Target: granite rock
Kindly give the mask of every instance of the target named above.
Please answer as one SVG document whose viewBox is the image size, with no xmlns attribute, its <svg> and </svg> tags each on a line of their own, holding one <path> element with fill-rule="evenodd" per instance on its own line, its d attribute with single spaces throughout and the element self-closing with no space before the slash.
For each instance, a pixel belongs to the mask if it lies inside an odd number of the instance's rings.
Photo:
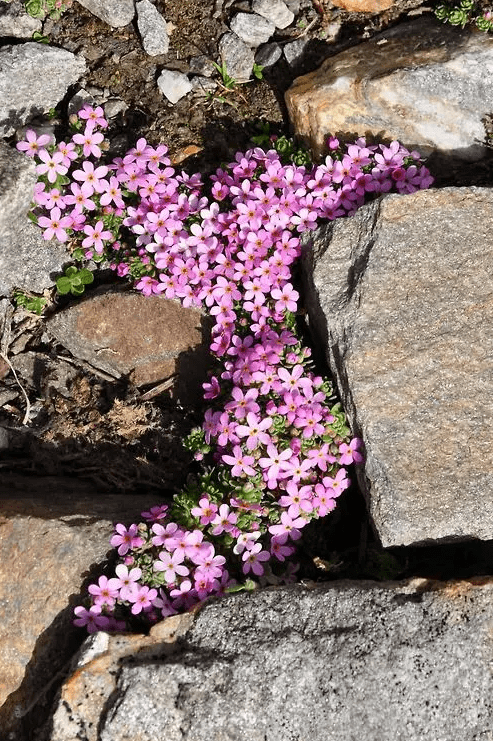
<svg viewBox="0 0 493 741">
<path fill-rule="evenodd" d="M 341 131 L 363 136 L 368 132 L 399 140 L 410 149 L 418 149 L 424 156 L 437 149 L 447 155 L 473 161 L 485 155 L 483 118 L 493 110 L 493 89 L 488 82 L 493 71 L 493 47 L 487 34 L 463 31 L 425 17 L 401 24 L 382 33 L 370 40 L 327 59 L 318 70 L 297 79 L 286 93 L 286 104 L 296 132 L 310 142 L 316 154 L 322 153 L 325 135 Z"/>
<path fill-rule="evenodd" d="M 167 54 L 169 49 L 169 38 L 166 21 L 153 4 L 148 0 L 140 0 L 136 3 L 137 19 L 137 23 L 144 50 L 148 55 L 153 56 Z"/>
<path fill-rule="evenodd" d="M 257 14 L 263 17 L 275 25 L 276 28 L 283 29 L 289 26 L 294 20 L 294 14 L 282 0 L 253 0 L 252 5 L 252 11 Z"/>
<path fill-rule="evenodd" d="M 35 31 L 41 31 L 42 25 L 41 20 L 33 18 L 26 11 L 24 3 L 19 0 L 13 0 L 12 2 L 4 3 L 0 11 L 0 37 L 26 39 L 30 39 Z"/>
<path fill-rule="evenodd" d="M 49 741 L 156 741 L 166 728 L 166 741 L 284 741 L 288 740 L 337 741 L 361 738 L 370 741 L 394 741 L 405 734 L 406 741 L 472 741 L 491 728 L 493 714 L 491 662 L 492 579 L 486 578 L 454 583 L 429 582 L 423 579 L 396 583 L 349 582 L 267 589 L 248 595 L 235 595 L 206 605 L 192 618 L 188 615 L 165 620 L 162 638 L 152 632 L 145 645 L 137 641 L 133 654 L 116 638 L 90 639 L 87 650 L 97 654 L 80 664 L 62 688 Z"/>
<path fill-rule="evenodd" d="M 206 323 L 203 315 L 198 309 L 182 307 L 178 302 L 155 296 L 147 297 L 135 292 L 102 291 L 59 312 L 47 322 L 47 330 L 75 356 L 86 361 L 116 378 L 126 375 L 135 385 L 140 386 L 161 382 L 177 374 L 175 389 L 181 396 L 195 399 L 200 393 L 201 384 L 204 380 L 208 353 L 208 343 L 202 342 L 206 332 Z"/>
<path fill-rule="evenodd" d="M 234 33 L 226 33 L 221 38 L 219 42 L 219 50 L 221 57 L 221 61 L 226 67 L 228 75 L 237 82 L 245 82 L 249 80 L 251 75 L 255 57 L 254 50 Z"/>
<path fill-rule="evenodd" d="M 490 369 L 493 349 L 493 195 L 489 188 L 447 188 L 421 191 L 408 195 L 388 195 L 359 209 L 350 219 L 339 219 L 313 234 L 305 260 L 307 306 L 313 327 L 323 343 L 353 431 L 364 439 L 367 465 L 357 473 L 377 532 L 384 547 L 472 538 L 493 539 L 493 484 L 491 476 L 493 457 L 493 376 Z"/>
<path fill-rule="evenodd" d="M 101 495 L 91 487 L 68 478 L 42 477 L 35 479 L 4 474 L 0 486 L 0 724 L 3 738 L 8 738 L 6 730 L 12 727 L 15 741 L 23 737 L 19 729 L 23 717 L 38 700 L 43 700 L 44 692 L 80 644 L 81 631 L 72 626 L 72 609 L 78 602 L 76 598 L 91 566 L 105 560 L 114 523 L 139 516 L 141 511 L 156 503 L 155 496 L 131 496 Z"/>
<path fill-rule="evenodd" d="M 32 116 L 48 111 L 59 103 L 66 93 L 70 85 L 74 84 L 84 74 L 86 67 L 84 59 L 66 50 L 32 42 L 0 48 L 0 136 L 10 136 Z"/>
<path fill-rule="evenodd" d="M 0 296 L 8 296 L 14 287 L 39 293 L 54 284 L 54 277 L 62 268 L 67 259 L 67 249 L 56 240 L 50 241 L 44 240 L 42 230 L 27 218 L 27 212 L 31 202 L 36 176 L 33 161 L 21 153 L 0 142 L 0 178 L 2 185 L 0 192 Z"/>
<path fill-rule="evenodd" d="M 125 26 L 133 21 L 135 14 L 135 5 L 134 0 L 78 0 L 78 2 L 90 12 L 104 22 L 111 26 L 116 28 Z"/>
<path fill-rule="evenodd" d="M 237 35 L 241 39 L 250 47 L 255 48 L 268 41 L 275 31 L 275 27 L 274 23 L 259 15 L 252 13 L 237 13 L 232 18 L 230 22 L 231 31 Z"/>
</svg>

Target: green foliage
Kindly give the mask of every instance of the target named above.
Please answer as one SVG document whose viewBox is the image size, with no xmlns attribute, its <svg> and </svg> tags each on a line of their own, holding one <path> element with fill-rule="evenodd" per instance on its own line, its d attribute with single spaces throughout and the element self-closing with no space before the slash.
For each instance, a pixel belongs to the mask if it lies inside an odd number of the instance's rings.
<svg viewBox="0 0 493 741">
<path fill-rule="evenodd" d="M 37 296 L 23 292 L 22 290 L 15 290 L 13 296 L 13 298 L 17 307 L 23 307 L 28 311 L 36 314 L 41 315 L 46 305 L 47 300 L 41 296 Z"/>
<path fill-rule="evenodd" d="M 54 20 L 58 20 L 64 11 L 66 11 L 72 4 L 72 0 L 26 0 L 25 5 L 26 12 L 34 18 L 43 20 L 48 16 Z M 40 41 L 43 43 L 48 43 L 43 39 L 47 37 L 44 37 L 33 39 L 36 41 Z"/>
<path fill-rule="evenodd" d="M 49 44 L 49 38 L 38 31 L 35 31 L 32 36 L 32 40 L 36 42 L 45 44 Z"/>
<path fill-rule="evenodd" d="M 64 295 L 70 293 L 75 296 L 79 296 L 83 294 L 85 289 L 85 286 L 91 284 L 94 280 L 94 276 L 92 272 L 85 268 L 78 269 L 76 266 L 70 266 L 65 269 L 65 274 L 56 280 L 56 284 L 57 290 L 60 295 Z"/>
<path fill-rule="evenodd" d="M 440 20 L 451 24 L 463 28 L 468 24 L 474 22 L 479 29 L 486 32 L 493 30 L 493 13 L 490 11 L 483 11 L 477 7 L 475 0 L 461 0 L 460 4 L 442 3 L 437 6 L 434 11 L 436 17 Z"/>
<path fill-rule="evenodd" d="M 233 90 L 237 84 L 237 81 L 228 74 L 227 68 L 224 60 L 221 65 L 215 62 L 212 63 L 221 76 L 223 86 L 228 90 Z"/>
<path fill-rule="evenodd" d="M 271 133 L 269 122 L 260 121 L 255 124 L 260 133 L 252 136 L 253 144 L 266 150 L 273 149 L 277 152 L 283 164 L 294 164 L 298 166 L 309 166 L 313 163 L 310 154 L 304 146 L 296 141 L 294 137 L 288 137 L 284 135 L 278 136 Z"/>
<path fill-rule="evenodd" d="M 263 78 L 263 66 L 258 64 L 254 63 L 252 70 L 253 74 L 256 79 L 262 80 Z"/>
</svg>

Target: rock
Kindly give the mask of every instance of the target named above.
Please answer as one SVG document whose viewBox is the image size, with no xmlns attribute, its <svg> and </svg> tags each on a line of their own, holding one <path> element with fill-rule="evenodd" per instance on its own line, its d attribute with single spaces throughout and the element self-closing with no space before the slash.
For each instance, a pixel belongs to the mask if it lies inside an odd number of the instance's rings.
<svg viewBox="0 0 493 741">
<path fill-rule="evenodd" d="M 401 738 L 404 728 L 406 741 L 459 741 L 480 738 L 484 730 L 491 727 L 493 682 L 490 667 L 492 580 L 487 578 L 445 584 L 421 579 L 404 582 L 336 582 L 306 588 L 302 586 L 265 589 L 249 595 L 230 596 L 204 606 L 187 625 L 175 616 L 157 627 L 165 633 L 160 640 L 155 627 L 147 640 L 133 636 L 137 646 L 130 654 L 129 638 L 90 638 L 86 651 L 101 652 L 76 669 L 62 689 L 49 741 L 129 741 L 156 741 L 166 728 L 166 741 L 189 739 L 196 741 L 285 741 L 290 738 L 314 741 L 338 741 L 351 738 L 378 741 Z"/>
<path fill-rule="evenodd" d="M 306 257 L 307 307 L 318 336 L 322 337 L 351 427 L 366 443 L 366 470 L 357 472 L 377 531 L 384 547 L 465 538 L 493 539 L 493 482 L 490 474 L 493 457 L 493 376 L 491 372 L 491 352 L 493 345 L 493 195 L 489 188 L 447 188 L 404 195 L 389 195 L 361 208 L 349 219 L 339 219 L 313 235 L 313 252 Z"/>
<path fill-rule="evenodd" d="M 42 24 L 41 20 L 33 18 L 26 12 L 24 3 L 19 0 L 13 0 L 12 2 L 4 4 L 0 12 L 0 36 L 5 38 L 9 37 L 13 38 L 28 39 L 32 37 L 33 33 L 42 29 Z"/>
<path fill-rule="evenodd" d="M 293 22 L 295 15 L 282 0 L 253 0 L 252 5 L 252 11 L 257 14 L 263 17 L 275 25 L 276 28 L 283 29 L 287 27 Z"/>
<path fill-rule="evenodd" d="M 271 43 L 260 46 L 255 55 L 255 62 L 263 68 L 268 68 L 275 65 L 282 55 L 282 50 L 278 43 Z"/>
<path fill-rule="evenodd" d="M 349 12 L 368 13 L 379 13 L 396 5 L 395 0 L 332 0 L 332 4 Z"/>
<path fill-rule="evenodd" d="M 195 76 L 192 80 L 192 89 L 194 93 L 205 96 L 209 95 L 214 92 L 217 88 L 217 83 L 213 80 L 207 77 L 201 76 Z"/>
<path fill-rule="evenodd" d="M 199 55 L 190 59 L 189 66 L 189 70 L 191 74 L 199 75 L 207 77 L 211 77 L 216 70 L 212 62 L 207 55 Z"/>
<path fill-rule="evenodd" d="M 296 40 L 283 45 L 283 52 L 286 60 L 291 68 L 295 68 L 302 62 L 305 51 L 309 43 L 309 39 L 305 37 L 296 39 Z"/>
<path fill-rule="evenodd" d="M 60 48 L 56 48 L 32 42 L 0 48 L 0 136 L 6 137 L 11 135 L 32 116 L 44 112 L 57 105 L 67 92 L 68 87 L 76 82 L 85 73 L 86 65 L 84 59 Z"/>
<path fill-rule="evenodd" d="M 86 360 L 94 366 L 117 378 L 127 375 L 136 386 L 158 383 L 177 373 L 179 377 L 177 389 L 181 387 L 183 393 L 194 396 L 203 382 L 208 354 L 207 345 L 202 343 L 205 321 L 203 315 L 198 309 L 181 307 L 177 301 L 168 300 L 158 296 L 147 297 L 135 292 L 109 292 L 105 291 L 73 304 L 57 314 L 47 322 L 48 331 L 76 357 Z"/>
<path fill-rule="evenodd" d="M 251 75 L 255 57 L 254 52 L 247 44 L 234 33 L 226 33 L 221 38 L 219 42 L 219 51 L 221 58 L 221 62 L 225 65 L 227 72 L 231 78 L 238 82 L 245 82 L 249 80 Z"/>
<path fill-rule="evenodd" d="M 135 14 L 134 0 L 78 0 L 79 3 L 94 15 L 109 25 L 116 28 L 125 26 L 132 22 Z"/>
<path fill-rule="evenodd" d="M 173 104 L 177 103 L 182 98 L 192 90 L 192 84 L 186 75 L 180 72 L 174 70 L 164 69 L 157 80 L 158 87 L 164 96 Z"/>
<path fill-rule="evenodd" d="M 493 88 L 488 84 L 489 75 L 493 70 L 493 46 L 485 33 L 469 33 L 427 18 L 421 18 L 397 26 L 372 39 L 327 59 L 318 70 L 297 79 L 286 94 L 286 104 L 297 133 L 308 139 L 317 155 L 323 150 L 323 139 L 330 132 L 349 132 L 363 135 L 368 132 L 399 140 L 410 149 L 416 148 L 425 155 L 436 149 L 452 156 L 468 160 L 479 159 L 487 150 L 481 143 L 484 139 L 483 117 L 493 109 Z"/>
<path fill-rule="evenodd" d="M 148 0 L 140 0 L 136 3 L 137 19 L 137 24 L 142 40 L 144 51 L 151 56 L 155 56 L 167 54 L 169 49 L 169 39 L 166 22 L 154 5 Z"/>
<path fill-rule="evenodd" d="M 0 720 L 3 738 L 8 738 L 6 730 L 20 722 L 36 700 L 43 700 L 44 692 L 80 644 L 81 630 L 72 626 L 72 611 L 83 582 L 92 566 L 103 561 L 110 548 L 109 544 L 114 522 L 138 519 L 141 511 L 156 503 L 152 497 L 101 495 L 86 485 L 67 478 L 44 478 L 21 477 L 3 474 L 0 492 L 2 504 L 0 520 L 0 707 Z M 25 738 L 18 733 L 11 738 L 17 739 Z"/>
<path fill-rule="evenodd" d="M 104 105 L 105 116 L 109 119 L 115 118 L 119 115 L 124 113 L 128 109 L 128 105 L 120 98 L 110 98 Z"/>
<path fill-rule="evenodd" d="M 261 16 L 249 13 L 236 13 L 232 18 L 230 22 L 231 31 L 237 35 L 241 39 L 250 47 L 257 48 L 259 45 L 268 41 L 275 31 L 275 25 Z"/>
<path fill-rule="evenodd" d="M 149 636 L 137 635 L 110 635 L 101 631 L 88 637 L 72 665 L 73 672 L 62 690 L 63 701 L 58 704 L 54 715 L 50 741 L 70 741 L 75 740 L 74 734 L 83 732 L 87 741 L 96 741 L 95 729 L 97 728 L 107 700 L 116 689 L 117 677 L 113 670 L 116 661 L 124 661 L 137 657 L 148 660 L 152 657 L 161 657 L 173 654 L 177 649 L 177 640 L 184 635 L 193 622 L 193 615 L 189 613 L 172 617 L 158 624 L 151 629 Z M 73 702 L 78 704 L 76 715 L 72 715 L 71 706 Z"/>
<path fill-rule="evenodd" d="M 14 287 L 39 293 L 54 284 L 53 274 L 61 271 L 68 258 L 66 248 L 56 240 L 49 242 L 43 239 L 42 230 L 31 222 L 26 215 L 30 205 L 36 180 L 34 164 L 28 157 L 0 142 L 0 180 L 2 184 L 0 191 L 0 296 L 8 296 Z"/>
</svg>

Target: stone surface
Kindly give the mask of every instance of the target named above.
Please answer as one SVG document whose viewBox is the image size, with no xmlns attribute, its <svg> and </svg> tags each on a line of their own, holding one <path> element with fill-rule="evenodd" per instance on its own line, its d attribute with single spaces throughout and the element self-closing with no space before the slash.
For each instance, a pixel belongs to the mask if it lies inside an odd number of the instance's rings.
<svg viewBox="0 0 493 741">
<path fill-rule="evenodd" d="M 40 31 L 42 27 L 41 20 L 33 18 L 26 12 L 24 4 L 19 0 L 14 0 L 8 3 L 3 2 L 0 8 L 0 37 L 8 38 L 6 37 L 25 39 L 29 39 L 35 31 Z"/>
<path fill-rule="evenodd" d="M 174 70 L 164 69 L 157 80 L 158 87 L 164 96 L 173 104 L 177 103 L 182 98 L 192 90 L 192 84 L 185 74 Z"/>
<path fill-rule="evenodd" d="M 286 60 L 290 67 L 294 68 L 302 62 L 305 51 L 307 49 L 309 42 L 308 38 L 305 37 L 296 39 L 296 40 L 283 45 L 283 52 Z"/>
<path fill-rule="evenodd" d="M 269 43 L 263 45 L 257 49 L 255 56 L 255 62 L 263 68 L 267 68 L 272 66 L 277 63 L 282 55 L 282 50 L 278 43 Z"/>
<path fill-rule="evenodd" d="M 0 703 L 0 725 L 2 731 L 20 721 L 36 698 L 42 698 L 44 689 L 72 655 L 80 640 L 81 631 L 72 626 L 72 609 L 79 601 L 77 597 L 90 568 L 105 559 L 114 522 L 136 519 L 144 508 L 156 504 L 155 497 L 102 495 L 90 487 L 72 479 L 49 477 L 36 479 L 3 474 L 0 486 Z M 23 736 L 14 735 L 16 741 Z"/>
<path fill-rule="evenodd" d="M 324 137 L 330 132 L 349 132 L 364 136 L 367 132 L 398 139 L 406 146 L 426 154 L 437 149 L 449 155 L 469 160 L 479 159 L 485 152 L 482 118 L 493 109 L 493 90 L 488 81 L 493 71 L 493 46 L 487 34 L 462 31 L 426 17 L 396 26 L 371 40 L 331 57 L 317 70 L 296 80 L 286 94 L 287 107 L 297 133 L 309 140 L 317 154 L 322 151 Z"/>
<path fill-rule="evenodd" d="M 243 13 L 237 13 L 231 18 L 230 25 L 231 30 L 250 47 L 257 48 L 261 43 L 266 43 L 275 32 L 275 25 L 270 21 L 257 14 Z"/>
<path fill-rule="evenodd" d="M 490 368 L 493 346 L 493 195 L 489 188 L 450 188 L 387 196 L 362 208 L 350 219 L 339 219 L 313 236 L 313 251 L 306 254 L 307 305 L 311 320 L 326 347 L 352 429 L 365 440 L 366 468 L 359 471 L 360 483 L 367 495 L 371 515 L 384 547 L 461 538 L 493 539 L 493 482 L 491 476 L 493 457 L 493 375 Z"/>
<path fill-rule="evenodd" d="M 137 23 L 144 50 L 148 55 L 153 56 L 167 54 L 169 49 L 169 38 L 166 21 L 153 4 L 148 0 L 140 0 L 136 3 L 137 19 Z"/>
<path fill-rule="evenodd" d="M 177 640 L 187 632 L 193 622 L 193 614 L 176 615 L 156 625 L 150 632 L 149 636 L 137 635 L 110 635 L 101 631 L 88 638 L 73 661 L 72 673 L 63 688 L 53 719 L 53 727 L 49 736 L 50 741 L 71 741 L 83 734 L 86 741 L 97 741 L 96 730 L 108 699 L 116 691 L 118 672 L 114 672 L 115 664 L 135 659 L 148 661 L 173 654 L 177 649 Z M 74 717 L 71 708 L 76 706 L 77 710 Z"/>
<path fill-rule="evenodd" d="M 204 379 L 207 359 L 208 342 L 201 343 L 206 332 L 204 316 L 198 309 L 181 307 L 177 301 L 168 300 L 158 296 L 147 297 L 135 292 L 109 292 L 105 291 L 69 306 L 47 322 L 47 328 L 73 355 L 86 361 L 115 377 L 127 375 L 135 385 L 140 386 L 165 380 L 177 373 L 179 378 L 178 386 L 193 395 Z"/>
<path fill-rule="evenodd" d="M 55 240 L 49 242 L 43 239 L 42 230 L 31 222 L 26 215 L 31 201 L 36 176 L 33 162 L 23 154 L 0 142 L 0 180 L 2 184 L 0 191 L 0 296 L 8 296 L 14 287 L 41 293 L 44 289 L 53 285 L 55 273 L 60 272 L 67 259 L 67 252 L 65 247 Z"/>
<path fill-rule="evenodd" d="M 332 0 L 332 4 L 335 6 L 350 12 L 371 13 L 379 13 L 396 5 L 395 0 Z"/>
<path fill-rule="evenodd" d="M 125 26 L 133 21 L 135 14 L 135 5 L 134 0 L 78 0 L 79 3 L 97 17 L 109 25 L 116 28 Z"/>
<path fill-rule="evenodd" d="M 227 72 L 231 78 L 238 82 L 245 82 L 249 80 L 251 75 L 255 57 L 254 52 L 247 44 L 234 33 L 226 33 L 221 38 L 219 42 L 219 51 L 221 58 L 221 63 L 225 64 Z"/>
<path fill-rule="evenodd" d="M 37 114 L 48 111 L 59 103 L 66 93 L 69 86 L 75 83 L 85 73 L 86 65 L 84 59 L 63 49 L 32 42 L 0 48 L 0 136 L 10 136 L 31 117 Z"/>
<path fill-rule="evenodd" d="M 173 617 L 159 647 L 159 636 L 150 635 L 148 647 L 138 644 L 132 656 L 113 638 L 92 639 L 87 649 L 99 654 L 75 670 L 62 689 L 50 741 L 156 741 L 165 733 L 166 741 L 260 741 L 364 739 L 368 741 L 394 741 L 405 736 L 406 741 L 476 741 L 493 728 L 491 645 L 493 583 L 488 578 L 471 581 L 444 583 L 419 580 L 398 583 L 338 582 L 306 588 L 301 586 L 263 590 L 253 594 L 232 596 L 204 606 L 188 626 Z M 97 704 L 105 710 L 96 717 L 92 707 Z"/>
<path fill-rule="evenodd" d="M 289 26 L 294 20 L 294 14 L 282 0 L 253 0 L 252 5 L 252 11 L 263 17 L 272 23 L 278 28 L 283 29 Z"/>
</svg>

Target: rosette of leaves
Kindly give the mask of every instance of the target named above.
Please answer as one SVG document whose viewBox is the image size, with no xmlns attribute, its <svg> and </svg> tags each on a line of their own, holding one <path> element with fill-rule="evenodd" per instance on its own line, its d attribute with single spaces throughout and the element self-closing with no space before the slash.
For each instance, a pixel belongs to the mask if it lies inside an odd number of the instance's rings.
<svg viewBox="0 0 493 741">
<path fill-rule="evenodd" d="M 44 20 L 49 15 L 53 20 L 57 20 L 65 10 L 67 10 L 72 4 L 72 0 L 26 0 L 25 6 L 26 12 L 34 18 Z"/>
<path fill-rule="evenodd" d="M 84 293 L 86 285 L 91 284 L 94 280 L 94 276 L 92 272 L 85 268 L 78 269 L 76 266 L 70 266 L 65 269 L 64 275 L 59 277 L 56 281 L 57 292 L 61 295 L 65 295 L 69 293 L 75 296 L 79 296 Z"/>
</svg>

